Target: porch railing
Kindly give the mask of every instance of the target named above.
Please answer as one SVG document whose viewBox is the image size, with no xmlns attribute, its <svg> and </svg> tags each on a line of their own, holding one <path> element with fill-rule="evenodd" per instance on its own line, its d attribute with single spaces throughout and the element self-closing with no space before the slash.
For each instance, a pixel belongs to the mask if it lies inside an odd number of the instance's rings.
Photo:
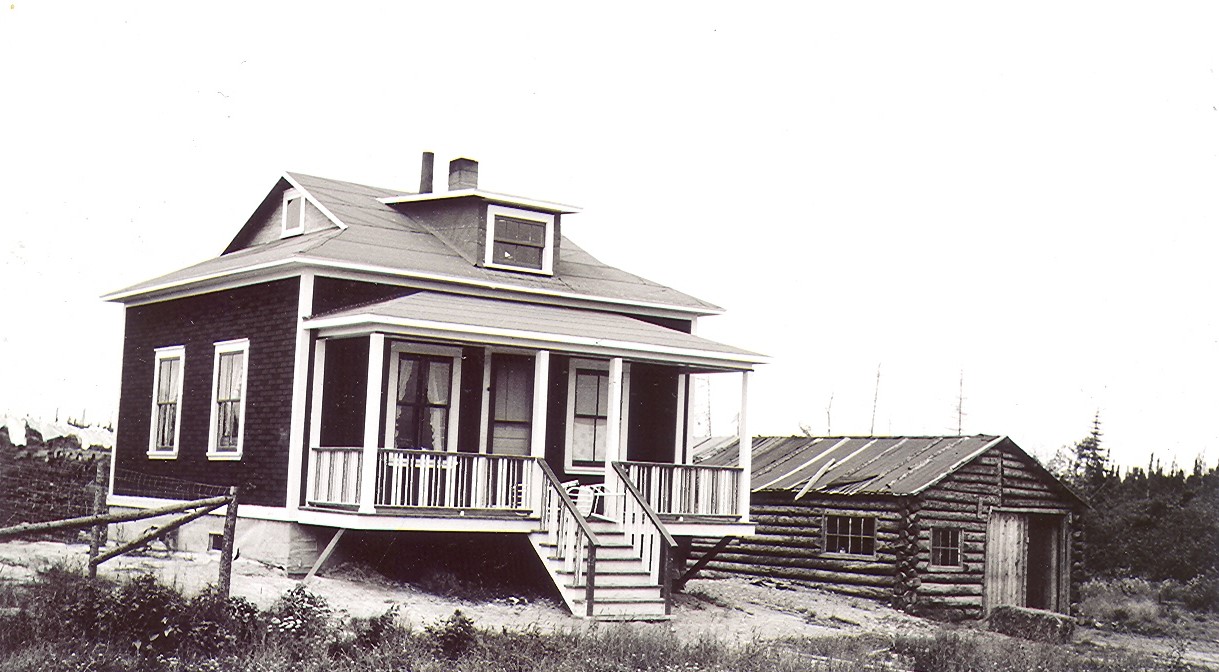
<svg viewBox="0 0 1219 672">
<path fill-rule="evenodd" d="M 536 482 L 532 465 L 535 460 L 530 457 L 397 449 L 379 449 L 375 505 L 393 507 L 458 508 L 530 511 L 534 508 L 533 491 Z"/>
<path fill-rule="evenodd" d="M 590 617 L 594 615 L 594 603 L 596 564 L 598 539 L 548 464 L 538 459 L 535 463 L 543 489 L 541 505 L 539 530 L 547 534 L 547 540 L 553 546 L 564 571 L 573 573 L 573 582 L 575 586 L 584 585 L 586 615 Z"/>
<path fill-rule="evenodd" d="M 307 489 L 307 499 L 312 504 L 351 506 L 358 505 L 361 491 L 362 457 L 363 447 L 313 447 L 312 452 Z"/>
<path fill-rule="evenodd" d="M 741 517 L 745 512 L 741 508 L 739 486 L 741 469 L 737 467 L 631 462 L 624 462 L 625 478 L 635 485 L 657 514 L 683 516 L 687 515 Z"/>
<path fill-rule="evenodd" d="M 667 615 L 671 609 L 671 583 L 670 559 L 676 543 L 644 496 L 632 481 L 626 469 L 627 463 L 614 462 L 606 474 L 605 486 L 607 494 L 605 505 L 606 516 L 621 525 L 628 541 L 649 571 L 651 580 L 661 586 Z"/>
<path fill-rule="evenodd" d="M 532 464 L 535 460 L 528 457 L 395 449 L 378 449 L 373 505 L 385 507 L 452 508 L 515 511 L 532 511 L 535 507 L 535 489 L 539 486 Z M 314 505 L 351 507 L 361 505 L 364 448 L 355 447 L 313 447 L 309 470 L 308 501 Z"/>
</svg>

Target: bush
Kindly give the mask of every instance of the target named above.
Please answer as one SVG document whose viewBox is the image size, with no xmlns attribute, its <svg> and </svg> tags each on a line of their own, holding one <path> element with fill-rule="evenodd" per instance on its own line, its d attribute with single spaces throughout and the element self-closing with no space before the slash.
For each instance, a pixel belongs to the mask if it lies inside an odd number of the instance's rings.
<svg viewBox="0 0 1219 672">
<path fill-rule="evenodd" d="M 185 617 L 182 624 L 186 634 L 186 640 L 194 649 L 209 655 L 236 650 L 257 640 L 263 629 L 261 614 L 256 606 L 248 600 L 238 597 L 223 598 L 216 587 L 210 587 L 191 599 L 183 612 Z"/>
<path fill-rule="evenodd" d="M 297 584 L 274 603 L 266 616 L 270 635 L 288 637 L 299 640 L 306 639 L 324 641 L 329 635 L 329 621 L 331 610 L 325 599 L 308 591 L 303 584 Z"/>
<path fill-rule="evenodd" d="M 443 656 L 450 659 L 458 658 L 470 651 L 477 642 L 478 638 L 478 632 L 474 625 L 473 620 L 464 615 L 460 610 L 455 610 L 453 614 L 446 620 L 427 626 L 425 631 L 434 649 Z"/>
</svg>

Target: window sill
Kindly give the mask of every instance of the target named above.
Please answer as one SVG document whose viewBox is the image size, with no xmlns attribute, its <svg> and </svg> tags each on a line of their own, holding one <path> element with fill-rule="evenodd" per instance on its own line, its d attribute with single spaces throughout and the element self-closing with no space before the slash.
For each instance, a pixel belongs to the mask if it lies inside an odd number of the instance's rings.
<svg viewBox="0 0 1219 672">
<path fill-rule="evenodd" d="M 936 565 L 928 564 L 926 568 L 928 572 L 936 572 L 949 573 L 965 571 L 964 565 Z"/>
<path fill-rule="evenodd" d="M 836 552 L 822 552 L 821 555 L 826 557 L 847 559 L 860 560 L 876 560 L 878 556 L 875 554 L 868 555 L 862 554 L 856 554 Z"/>
<path fill-rule="evenodd" d="M 565 465 L 564 471 L 568 474 L 585 475 L 603 475 L 605 471 L 604 467 L 573 466 L 569 465 Z"/>
<path fill-rule="evenodd" d="M 241 453 L 227 453 L 208 452 L 207 455 L 208 460 L 215 461 L 239 461 L 243 458 Z"/>
<path fill-rule="evenodd" d="M 490 269 L 526 273 L 536 275 L 549 276 L 553 276 L 552 270 L 543 268 L 537 269 L 521 266 L 517 266 L 494 263 L 495 262 L 486 261 L 483 266 Z"/>
<path fill-rule="evenodd" d="M 172 452 L 166 451 L 147 451 L 146 456 L 147 454 L 148 459 L 159 460 L 170 460 L 177 459 L 178 455 L 176 450 Z"/>
</svg>

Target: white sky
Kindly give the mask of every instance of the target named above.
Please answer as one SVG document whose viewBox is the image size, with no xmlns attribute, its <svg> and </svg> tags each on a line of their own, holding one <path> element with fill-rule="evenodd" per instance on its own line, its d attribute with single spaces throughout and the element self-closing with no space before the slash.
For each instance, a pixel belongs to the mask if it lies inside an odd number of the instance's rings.
<svg viewBox="0 0 1219 672">
<path fill-rule="evenodd" d="M 1085 435 L 1099 409 L 1109 447 L 1120 464 L 1145 464 L 1151 452 L 1184 465 L 1219 456 L 1219 325 L 1215 307 L 1219 166 L 1219 8 L 1207 3 L 748 3 L 631 4 L 409 3 L 379 5 L 193 3 L 194 13 L 164 4 L 15 2 L 0 6 L 0 228 L 0 409 L 109 419 L 117 408 L 123 310 L 98 295 L 218 254 L 284 169 L 413 191 L 421 150 L 479 159 L 482 187 L 581 205 L 585 213 L 564 220 L 565 233 L 602 260 L 722 305 L 728 313 L 702 322 L 700 334 L 771 355 L 751 386 L 750 422 L 757 434 L 825 433 L 830 397 L 833 434 L 865 434 L 871 429 L 877 366 L 881 373 L 873 428 L 886 435 L 956 433 L 958 385 L 964 374 L 964 432 L 1004 434 L 1042 456 Z M 712 390 L 717 433 L 731 433 L 736 379 Z"/>
</svg>

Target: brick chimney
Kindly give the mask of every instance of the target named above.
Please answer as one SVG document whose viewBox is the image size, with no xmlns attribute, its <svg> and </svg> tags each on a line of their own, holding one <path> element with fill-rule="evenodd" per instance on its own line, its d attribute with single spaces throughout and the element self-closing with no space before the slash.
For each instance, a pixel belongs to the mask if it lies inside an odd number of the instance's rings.
<svg viewBox="0 0 1219 672">
<path fill-rule="evenodd" d="M 476 189 L 478 185 L 478 161 L 466 158 L 459 158 L 451 161 L 449 167 L 448 187 L 449 191 L 460 189 Z"/>
<path fill-rule="evenodd" d="M 422 162 L 420 178 L 419 194 L 432 193 L 433 189 L 434 171 L 434 153 L 426 151 L 422 153 Z"/>
</svg>

